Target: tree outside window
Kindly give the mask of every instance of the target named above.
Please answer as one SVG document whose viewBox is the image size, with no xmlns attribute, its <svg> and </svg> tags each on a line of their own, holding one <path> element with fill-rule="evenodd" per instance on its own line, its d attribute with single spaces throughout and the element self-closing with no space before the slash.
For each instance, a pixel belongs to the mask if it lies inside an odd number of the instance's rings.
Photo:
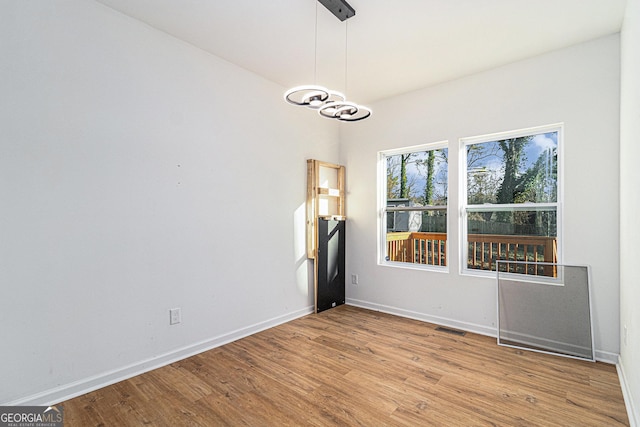
<svg viewBox="0 0 640 427">
<path fill-rule="evenodd" d="M 386 184 L 383 204 L 384 218 L 383 231 L 384 241 L 383 262 L 419 264 L 426 266 L 443 267 L 447 265 L 447 208 L 448 186 L 448 160 L 446 142 L 381 153 L 381 163 L 384 169 Z"/>
<path fill-rule="evenodd" d="M 462 141 L 466 180 L 463 210 L 466 218 L 463 224 L 463 268 L 468 271 L 477 270 L 495 271 L 497 260 L 521 261 L 521 264 L 510 264 L 516 273 L 550 276 L 555 274 L 553 268 L 543 263 L 558 263 L 559 183 L 558 173 L 559 141 L 562 128 L 556 127 L 540 128 L 524 133 L 514 133 L 501 138 L 474 138 Z"/>
</svg>

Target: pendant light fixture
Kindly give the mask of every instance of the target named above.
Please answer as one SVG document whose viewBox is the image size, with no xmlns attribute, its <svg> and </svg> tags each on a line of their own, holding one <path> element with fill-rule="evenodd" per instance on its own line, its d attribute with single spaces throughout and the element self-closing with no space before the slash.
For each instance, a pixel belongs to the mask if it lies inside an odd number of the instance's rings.
<svg viewBox="0 0 640 427">
<path fill-rule="evenodd" d="M 346 121 L 350 122 L 362 120 L 368 118 L 371 114 L 371 110 L 366 107 L 344 100 L 338 100 L 336 101 L 328 102 L 319 108 L 319 114 L 324 117 L 336 119 L 342 121 Z M 345 22 L 345 74 L 344 78 L 345 82 L 345 93 L 348 82 L 348 22 Z"/>
<path fill-rule="evenodd" d="M 314 109 L 318 109 L 327 103 L 344 101 L 345 99 L 344 95 L 338 92 L 330 90 L 321 86 L 313 85 L 308 85 L 306 86 L 298 86 L 291 89 L 285 93 L 285 100 L 293 105 L 304 106 Z"/>
<path fill-rule="evenodd" d="M 362 120 L 368 118 L 371 114 L 371 110 L 368 108 L 351 102 L 343 101 L 337 101 L 326 104 L 319 109 L 319 114 L 324 117 L 329 118 L 337 119 L 337 120 L 350 122 Z"/>
<path fill-rule="evenodd" d="M 342 121 L 357 121 L 365 119 L 371 115 L 371 110 L 365 107 L 352 102 L 348 102 L 343 94 L 315 84 L 309 85 L 297 86 L 287 91 L 284 96 L 285 100 L 289 103 L 298 106 L 304 106 L 311 109 L 317 110 L 320 115 L 326 118 L 336 119 Z M 355 10 L 344 0 L 316 0 L 321 3 L 340 20 L 343 21 L 355 15 Z M 318 6 L 316 2 L 315 50 L 314 65 L 314 83 L 317 76 L 317 56 Z M 347 27 L 347 23 L 345 23 L 345 90 L 347 85 L 347 42 L 348 38 Z"/>
</svg>

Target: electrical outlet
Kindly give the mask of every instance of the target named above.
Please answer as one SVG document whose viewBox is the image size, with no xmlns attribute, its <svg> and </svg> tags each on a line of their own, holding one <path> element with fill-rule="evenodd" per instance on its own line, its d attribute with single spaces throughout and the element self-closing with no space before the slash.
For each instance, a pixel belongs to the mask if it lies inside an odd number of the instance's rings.
<svg viewBox="0 0 640 427">
<path fill-rule="evenodd" d="M 179 308 L 169 309 L 170 315 L 170 325 L 173 325 L 181 323 L 181 309 Z"/>
<path fill-rule="evenodd" d="M 353 285 L 358 285 L 359 283 L 359 278 L 357 274 L 352 274 L 351 277 L 351 281 Z"/>
</svg>

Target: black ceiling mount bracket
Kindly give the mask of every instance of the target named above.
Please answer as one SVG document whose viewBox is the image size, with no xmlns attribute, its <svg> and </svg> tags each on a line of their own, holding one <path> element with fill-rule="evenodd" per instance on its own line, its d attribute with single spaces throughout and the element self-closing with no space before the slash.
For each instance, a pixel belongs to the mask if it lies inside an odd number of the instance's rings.
<svg viewBox="0 0 640 427">
<path fill-rule="evenodd" d="M 344 0 L 317 0 L 324 6 L 337 17 L 340 21 L 344 21 L 349 18 L 355 16 L 355 10 Z"/>
</svg>

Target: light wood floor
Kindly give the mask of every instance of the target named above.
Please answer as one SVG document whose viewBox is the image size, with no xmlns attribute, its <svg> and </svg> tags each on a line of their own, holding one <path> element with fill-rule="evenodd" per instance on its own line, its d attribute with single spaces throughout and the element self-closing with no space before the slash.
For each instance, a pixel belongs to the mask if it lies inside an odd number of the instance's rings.
<svg viewBox="0 0 640 427">
<path fill-rule="evenodd" d="M 235 425 L 264 426 L 298 425 L 309 426 L 341 425 L 472 426 L 606 426 L 629 425 L 615 366 L 581 361 L 497 346 L 495 339 L 468 333 L 463 337 L 436 331 L 435 325 L 348 306 L 340 306 L 322 313 L 310 315 L 193 357 L 79 397 L 63 403 L 66 426 L 137 426 L 142 425 L 175 426 L 198 425 L 202 426 Z"/>
</svg>

